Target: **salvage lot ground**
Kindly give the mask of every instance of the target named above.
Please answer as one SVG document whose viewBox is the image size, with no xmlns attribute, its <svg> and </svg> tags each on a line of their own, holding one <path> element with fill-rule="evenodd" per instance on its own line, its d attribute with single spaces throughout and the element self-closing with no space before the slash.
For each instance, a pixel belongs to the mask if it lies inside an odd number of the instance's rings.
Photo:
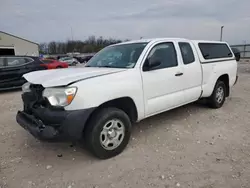
<svg viewBox="0 0 250 188">
<path fill-rule="evenodd" d="M 105 188 L 112 187 L 120 188 L 125 187 L 155 187 L 166 188 L 177 187 L 212 188 L 229 188 L 250 187 L 250 65 L 242 63 L 239 68 L 239 82 L 234 88 L 230 97 L 221 109 L 213 110 L 199 104 L 192 104 L 167 112 L 146 120 L 136 125 L 133 131 L 131 142 L 122 154 L 114 158 L 103 161 L 95 159 L 79 146 L 70 147 L 68 143 L 43 143 L 36 140 L 15 122 L 16 111 L 21 108 L 20 91 L 10 92 L 1 92 L 0 98 L 0 187 L 5 188 L 56 187 L 54 188 L 95 187 Z"/>
</svg>

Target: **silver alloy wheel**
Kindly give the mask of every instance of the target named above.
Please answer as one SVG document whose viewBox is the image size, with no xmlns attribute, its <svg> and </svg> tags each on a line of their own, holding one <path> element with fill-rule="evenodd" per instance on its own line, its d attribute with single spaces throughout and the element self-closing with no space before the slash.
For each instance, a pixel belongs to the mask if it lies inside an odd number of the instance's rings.
<svg viewBox="0 0 250 188">
<path fill-rule="evenodd" d="M 219 104 L 223 101 L 224 95 L 224 91 L 222 86 L 221 86 L 217 88 L 216 95 L 216 100 Z"/>
<path fill-rule="evenodd" d="M 113 150 L 117 148 L 122 142 L 124 138 L 125 134 L 125 128 L 124 123 L 117 119 L 111 119 L 113 120 L 109 120 L 104 126 L 103 129 L 100 134 L 100 142 L 103 148 L 107 150 Z"/>
</svg>

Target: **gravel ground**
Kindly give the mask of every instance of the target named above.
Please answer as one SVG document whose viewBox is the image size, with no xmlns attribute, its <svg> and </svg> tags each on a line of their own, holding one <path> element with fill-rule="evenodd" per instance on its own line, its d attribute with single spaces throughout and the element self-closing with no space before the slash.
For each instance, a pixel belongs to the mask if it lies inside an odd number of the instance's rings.
<svg viewBox="0 0 250 188">
<path fill-rule="evenodd" d="M 71 146 L 67 143 L 44 143 L 37 140 L 24 130 L 18 126 L 15 120 L 15 114 L 21 107 L 20 91 L 16 91 L 0 93 L 0 188 L 44 188 L 48 187 L 59 188 L 91 188 L 95 187 L 104 188 L 114 187 L 119 188 L 127 187 L 140 188 L 150 187 L 169 188 L 173 187 L 216 188 L 231 188 L 250 187 L 250 140 L 249 136 L 250 130 L 249 124 L 250 120 L 250 64 L 241 64 L 239 68 L 240 76 L 238 84 L 233 88 L 232 93 L 222 108 L 217 110 L 210 109 L 200 104 L 191 104 L 156 116 L 145 120 L 134 127 L 131 140 L 125 151 L 117 157 L 103 161 L 96 159 L 79 146 Z"/>
</svg>

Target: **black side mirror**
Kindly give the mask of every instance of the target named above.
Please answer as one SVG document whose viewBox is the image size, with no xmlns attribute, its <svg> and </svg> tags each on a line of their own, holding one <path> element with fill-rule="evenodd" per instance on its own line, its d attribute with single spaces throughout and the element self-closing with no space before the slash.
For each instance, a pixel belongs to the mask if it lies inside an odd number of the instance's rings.
<svg viewBox="0 0 250 188">
<path fill-rule="evenodd" d="M 161 66 L 161 62 L 159 60 L 155 60 L 147 59 L 146 60 L 144 64 L 143 71 L 149 71 L 159 66 L 160 64 Z"/>
<path fill-rule="evenodd" d="M 241 59 L 240 54 L 241 53 L 235 53 L 235 57 L 236 61 L 240 61 L 240 57 Z"/>
<path fill-rule="evenodd" d="M 240 61 L 241 57 L 241 55 L 240 51 L 236 48 L 231 48 L 235 56 L 236 61 Z"/>
</svg>

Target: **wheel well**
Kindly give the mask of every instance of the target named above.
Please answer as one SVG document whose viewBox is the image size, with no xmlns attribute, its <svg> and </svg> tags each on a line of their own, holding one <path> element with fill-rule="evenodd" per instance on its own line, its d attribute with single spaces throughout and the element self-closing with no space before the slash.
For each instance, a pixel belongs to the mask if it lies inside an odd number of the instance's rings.
<svg viewBox="0 0 250 188">
<path fill-rule="evenodd" d="M 124 111 L 129 117 L 132 123 L 137 121 L 138 115 L 136 107 L 134 101 L 129 97 L 124 97 L 120 98 L 108 101 L 104 103 L 99 106 L 93 111 L 88 119 L 90 119 L 93 114 L 94 114 L 98 111 L 103 108 L 112 107 L 114 107 Z"/>
<path fill-rule="evenodd" d="M 100 105 L 97 109 L 109 107 L 114 107 L 124 111 L 129 117 L 132 123 L 137 121 L 138 115 L 136 107 L 134 101 L 129 97 L 123 97 L 121 98 L 120 98 L 108 101 Z"/>
<path fill-rule="evenodd" d="M 226 86 L 226 97 L 228 97 L 230 93 L 229 82 L 229 78 L 228 74 L 223 74 L 225 75 L 221 75 L 218 79 L 218 80 L 223 81 Z"/>
<path fill-rule="evenodd" d="M 123 97 L 121 98 L 120 98 L 108 101 L 104 103 L 99 106 L 91 113 L 86 122 L 86 124 L 87 125 L 90 120 L 94 115 L 96 113 L 101 109 L 109 107 L 114 107 L 124 111 L 129 117 L 131 121 L 131 123 L 133 123 L 137 121 L 138 117 L 137 109 L 133 100 L 129 97 Z M 84 126 L 83 132 L 85 131 L 87 126 Z"/>
</svg>

